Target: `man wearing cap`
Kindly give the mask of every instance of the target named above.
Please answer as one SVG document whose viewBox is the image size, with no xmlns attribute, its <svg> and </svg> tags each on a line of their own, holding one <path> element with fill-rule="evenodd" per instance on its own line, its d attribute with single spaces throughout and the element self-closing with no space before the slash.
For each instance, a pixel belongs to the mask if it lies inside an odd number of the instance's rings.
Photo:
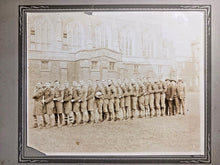
<svg viewBox="0 0 220 165">
<path fill-rule="evenodd" d="M 165 104 L 166 97 L 166 93 L 165 95 L 167 88 L 167 86 L 165 82 L 161 80 L 160 79 L 159 85 L 161 90 L 160 97 L 161 112 L 161 116 L 165 115 L 166 103 Z"/>
<path fill-rule="evenodd" d="M 75 115 L 76 119 L 76 122 L 73 124 L 76 125 L 81 123 L 81 117 L 80 104 L 82 101 L 81 99 L 83 95 L 81 88 L 81 85 L 74 81 L 73 84 L 72 92 L 72 96 L 73 96 L 71 101 L 73 104 L 73 111 Z"/>
<path fill-rule="evenodd" d="M 118 120 L 124 120 L 125 107 L 124 104 L 125 104 L 124 101 L 124 93 L 122 87 L 122 83 L 120 79 L 118 79 L 116 83 L 117 84 L 117 88 L 118 98 L 119 111 L 117 115 L 119 116 L 116 116 L 120 119 Z"/>
<path fill-rule="evenodd" d="M 104 122 L 105 121 L 109 120 L 109 101 L 111 93 L 110 94 L 110 89 L 106 81 L 103 81 L 103 86 L 104 90 L 103 97 L 104 98 L 103 105 L 104 118 Z"/>
<path fill-rule="evenodd" d="M 160 94 L 162 91 L 162 90 L 159 85 L 159 82 L 155 80 L 154 85 L 153 83 L 152 88 L 154 91 L 154 95 L 155 107 L 155 111 L 154 116 L 157 116 L 160 110 Z"/>
<path fill-rule="evenodd" d="M 65 125 L 70 125 L 73 123 L 73 119 L 72 116 L 74 116 L 70 114 L 72 114 L 72 105 L 71 101 L 72 97 L 72 93 L 70 89 L 69 88 L 69 84 L 68 82 L 64 82 L 63 100 L 64 113 Z"/>
<path fill-rule="evenodd" d="M 148 88 L 149 98 L 150 112 L 150 116 L 151 118 L 154 111 L 155 106 L 154 99 L 154 88 L 153 87 L 154 83 L 152 82 L 150 82 Z"/>
<path fill-rule="evenodd" d="M 52 89 L 51 88 L 51 84 L 50 82 L 46 82 L 45 84 L 46 88 L 44 92 L 44 100 L 42 100 L 42 103 L 45 104 L 46 114 L 48 118 L 48 121 L 46 126 L 49 127 L 53 126 L 52 125 L 52 118 L 54 106 L 53 97 L 54 99 L 54 93 Z"/>
<path fill-rule="evenodd" d="M 44 91 L 42 87 L 42 83 L 41 82 L 37 82 L 36 86 L 35 87 L 34 94 L 32 98 L 34 99 L 34 108 L 33 112 L 34 122 L 34 126 L 32 127 L 37 128 L 35 127 L 40 127 L 40 128 L 44 126 L 43 116 L 44 114 L 43 110 L 43 106 L 42 102 L 44 95 Z"/>
<path fill-rule="evenodd" d="M 95 90 L 95 98 L 97 105 L 99 116 L 99 122 L 102 122 L 103 120 L 103 102 L 104 98 L 103 97 L 105 92 L 105 88 L 104 90 L 103 85 L 101 85 L 101 82 L 97 82 L 97 86 Z"/>
<path fill-rule="evenodd" d="M 120 88 L 116 81 L 113 81 L 113 85 L 115 89 L 114 101 L 114 105 L 115 117 L 115 121 L 118 120 L 120 120 L 120 103 L 119 105 L 120 97 L 119 99 L 120 95 Z"/>
<path fill-rule="evenodd" d="M 147 117 L 147 114 L 150 112 L 149 107 L 149 90 L 148 92 L 149 87 L 149 83 L 147 78 L 145 78 L 143 79 L 144 89 L 145 87 L 144 99 L 145 113 L 145 117 Z"/>
<path fill-rule="evenodd" d="M 173 97 L 174 101 L 173 99 L 173 111 L 174 115 L 178 113 L 179 111 L 179 101 L 178 97 L 179 89 L 178 85 L 177 85 L 175 80 L 172 80 L 172 84 L 174 92 Z"/>
<path fill-rule="evenodd" d="M 169 106 L 167 96 L 168 85 L 170 84 L 170 79 L 165 79 L 166 90 L 165 95 L 165 115 L 167 116 L 169 113 Z"/>
<path fill-rule="evenodd" d="M 95 121 L 94 105 L 95 97 L 95 90 L 91 80 L 89 80 L 88 83 L 87 96 L 86 101 L 87 99 L 87 107 L 89 115 L 89 122 L 92 123 Z"/>
<path fill-rule="evenodd" d="M 166 83 L 168 83 L 167 87 L 166 98 L 168 103 L 169 111 L 169 116 L 174 115 L 173 103 L 174 99 L 174 91 L 175 91 L 174 87 L 172 83 L 172 80 L 170 80 Z"/>
<path fill-rule="evenodd" d="M 53 97 L 54 105 L 55 105 L 54 108 L 55 122 L 55 126 L 61 126 L 63 125 L 63 114 L 62 116 L 63 112 L 63 91 L 64 90 L 60 89 L 60 83 L 59 81 L 55 81 L 54 84 L 54 99 Z M 59 125 L 58 124 L 59 122 Z"/>
<path fill-rule="evenodd" d="M 109 100 L 109 113 L 110 117 L 109 115 L 110 119 L 109 117 L 110 121 L 116 120 L 115 119 L 114 104 L 115 100 L 114 100 L 116 96 L 116 90 L 111 80 L 108 80 L 108 86 L 110 91 Z"/>
<path fill-rule="evenodd" d="M 137 110 L 137 105 L 138 101 L 137 103 L 138 92 L 139 90 L 137 85 L 135 81 L 134 80 L 133 78 L 131 81 L 132 90 L 131 91 L 131 119 L 134 119 L 135 118 L 135 114 Z"/>
<path fill-rule="evenodd" d="M 185 86 L 182 79 L 179 79 L 178 82 L 178 90 L 179 88 L 178 92 L 179 106 L 179 114 L 181 114 L 181 108 L 182 110 L 182 114 L 185 115 Z"/>
<path fill-rule="evenodd" d="M 126 90 L 124 94 L 125 98 L 125 104 L 126 118 L 125 117 L 126 120 L 130 118 L 131 116 L 131 95 L 132 89 L 131 85 L 127 79 L 125 82 L 125 90 Z"/>
<path fill-rule="evenodd" d="M 119 84 L 121 91 L 120 106 L 120 107 L 122 111 L 122 120 L 124 120 L 128 117 L 127 116 L 125 108 L 125 96 L 126 90 L 124 82 L 119 81 Z"/>
<path fill-rule="evenodd" d="M 82 116 L 81 115 L 82 119 L 81 117 L 82 121 L 82 124 L 86 124 L 88 121 L 89 120 L 87 108 L 87 89 L 85 85 L 84 81 L 81 81 L 79 82 L 81 94 L 80 103 L 80 109 Z M 94 119 L 94 116 L 93 117 Z"/>
<path fill-rule="evenodd" d="M 139 88 L 138 95 L 138 99 L 139 113 L 139 117 L 141 118 L 145 116 L 146 115 L 144 102 L 145 100 L 145 90 L 146 92 L 144 84 L 139 80 L 138 81 Z"/>
</svg>

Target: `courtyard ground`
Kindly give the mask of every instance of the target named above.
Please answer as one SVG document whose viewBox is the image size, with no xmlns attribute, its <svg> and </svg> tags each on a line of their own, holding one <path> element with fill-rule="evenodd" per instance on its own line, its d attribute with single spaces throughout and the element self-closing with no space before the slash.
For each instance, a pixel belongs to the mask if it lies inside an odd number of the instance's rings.
<svg viewBox="0 0 220 165">
<path fill-rule="evenodd" d="M 75 127 L 65 127 L 59 128 L 55 127 L 42 129 L 29 127 L 28 140 L 28 145 L 44 153 L 59 152 L 125 152 L 163 152 L 196 152 L 200 151 L 200 134 L 199 97 L 195 92 L 188 95 L 186 102 L 186 116 L 181 115 L 149 118 L 137 118 L 133 120 L 111 122 L 107 122 L 96 124 L 79 125 Z"/>
</svg>

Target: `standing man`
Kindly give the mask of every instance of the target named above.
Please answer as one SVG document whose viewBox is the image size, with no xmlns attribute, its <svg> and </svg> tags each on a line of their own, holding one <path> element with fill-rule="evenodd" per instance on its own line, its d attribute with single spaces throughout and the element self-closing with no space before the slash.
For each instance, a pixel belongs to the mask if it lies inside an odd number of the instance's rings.
<svg viewBox="0 0 220 165">
<path fill-rule="evenodd" d="M 138 81 L 139 89 L 138 94 L 138 98 L 139 112 L 139 117 L 141 118 L 145 116 L 146 115 L 144 102 L 145 100 L 145 94 L 144 96 L 145 92 L 145 87 L 143 83 L 139 80 Z"/>
<path fill-rule="evenodd" d="M 169 106 L 167 96 L 168 91 L 167 93 L 169 82 L 170 84 L 170 80 L 169 79 L 165 79 L 166 92 L 165 93 L 165 115 L 167 116 L 169 113 Z"/>
<path fill-rule="evenodd" d="M 125 82 L 125 89 L 126 91 L 124 95 L 125 97 L 125 104 L 126 118 L 125 117 L 126 120 L 130 118 L 131 116 L 131 95 L 132 89 L 131 85 L 127 79 Z"/>
<path fill-rule="evenodd" d="M 67 82 L 64 83 L 64 89 L 63 100 L 64 104 L 63 102 L 64 109 L 65 121 L 65 125 L 69 125 L 70 126 L 73 122 L 73 115 L 71 115 L 72 113 L 72 105 L 71 101 L 72 97 L 72 93 L 70 89 L 69 88 L 69 83 Z"/>
<path fill-rule="evenodd" d="M 74 98 L 70 101 L 73 103 L 73 111 L 75 115 L 76 119 L 76 121 L 74 125 L 80 124 L 81 122 L 81 117 L 80 106 L 82 95 L 81 87 L 80 84 L 79 84 L 75 81 L 73 81 L 72 95 L 73 97 L 71 98 Z"/>
<path fill-rule="evenodd" d="M 149 90 L 148 92 L 150 84 L 147 79 L 148 78 L 144 78 L 143 82 L 144 84 L 145 91 L 144 95 L 144 99 L 145 113 L 145 117 L 147 117 L 148 112 L 150 115 L 149 102 L 149 98 L 150 94 L 149 96 Z"/>
<path fill-rule="evenodd" d="M 166 99 L 168 104 L 169 112 L 169 116 L 174 115 L 173 108 L 173 98 L 174 92 L 173 87 L 171 83 L 171 80 L 167 80 L 167 84 Z"/>
<path fill-rule="evenodd" d="M 104 100 L 103 105 L 104 119 L 104 121 L 108 121 L 109 119 L 109 111 L 108 113 L 109 109 L 109 104 L 110 94 L 110 90 L 108 86 L 106 81 L 103 81 L 103 85 L 104 91 L 103 96 Z"/>
<path fill-rule="evenodd" d="M 158 114 L 160 110 L 160 94 L 162 91 L 160 88 L 159 83 L 156 81 L 155 81 L 152 87 L 153 87 L 154 93 L 155 108 L 155 111 L 154 116 L 156 117 Z"/>
<path fill-rule="evenodd" d="M 165 104 L 166 97 L 166 93 L 165 95 L 167 88 L 167 87 L 166 83 L 160 80 L 159 85 L 159 86 L 161 90 L 160 97 L 160 101 L 161 105 L 160 103 L 161 107 L 161 116 L 164 116 L 165 115 L 166 103 Z"/>
<path fill-rule="evenodd" d="M 36 86 L 35 87 L 34 94 L 32 98 L 34 99 L 34 108 L 33 112 L 34 122 L 34 126 L 32 127 L 37 128 L 37 127 L 42 128 L 44 126 L 44 122 L 43 117 L 44 114 L 43 109 L 43 105 L 42 101 L 44 96 L 44 91 L 42 87 L 42 83 L 41 82 L 37 82 Z"/>
<path fill-rule="evenodd" d="M 122 113 L 122 120 L 125 120 L 126 118 L 125 103 L 125 97 L 126 89 L 124 83 L 123 84 L 119 78 L 118 83 L 120 92 L 119 90 L 119 100 L 120 98 L 119 102 Z"/>
<path fill-rule="evenodd" d="M 178 94 L 179 104 L 179 114 L 181 114 L 181 108 L 182 110 L 182 114 L 185 115 L 185 86 L 182 79 L 179 79 L 178 82 L 179 82 L 178 85 L 179 90 Z"/>
<path fill-rule="evenodd" d="M 174 92 L 173 99 L 174 97 L 173 107 L 174 115 L 179 113 L 179 101 L 178 97 L 179 89 L 178 85 L 177 85 L 175 80 L 172 80 L 172 84 Z"/>
<path fill-rule="evenodd" d="M 115 100 L 116 90 L 111 80 L 108 80 L 108 87 L 110 91 L 109 102 L 109 109 L 110 121 L 113 121 L 115 119 L 114 104 L 115 101 L 114 98 Z"/>
<path fill-rule="evenodd" d="M 114 102 L 115 112 L 115 118 L 116 116 L 115 120 L 121 120 L 122 118 L 121 117 L 122 111 L 120 105 L 120 101 L 122 93 L 121 89 L 118 83 L 116 81 L 114 82 L 115 92 L 115 98 Z"/>
<path fill-rule="evenodd" d="M 82 123 L 85 124 L 87 123 L 89 119 L 88 115 L 87 106 L 87 89 L 84 83 L 84 81 L 80 81 L 80 85 L 79 83 L 81 90 L 81 95 L 82 93 L 80 100 L 80 108 L 82 116 Z"/>
<path fill-rule="evenodd" d="M 135 81 L 134 80 L 133 78 L 131 81 L 132 88 L 131 95 L 131 107 L 132 105 L 131 114 L 131 119 L 134 119 L 135 117 L 135 113 L 137 110 L 137 103 L 138 91 L 138 87 Z"/>
<path fill-rule="evenodd" d="M 63 124 L 63 114 L 62 116 L 63 112 L 63 92 L 60 88 L 60 83 L 59 81 L 55 81 L 54 84 L 54 99 L 53 97 L 54 105 L 55 105 L 54 108 L 55 122 L 55 126 L 62 126 Z"/>
<path fill-rule="evenodd" d="M 86 101 L 87 99 L 87 107 L 89 115 L 89 123 L 94 123 L 95 118 L 94 107 L 95 95 L 95 91 L 91 80 L 89 80 L 88 83 L 87 96 Z"/>
<path fill-rule="evenodd" d="M 151 82 L 150 81 L 148 88 L 149 98 L 150 112 L 150 116 L 151 118 L 154 111 L 155 106 L 154 99 L 154 90 L 153 85 L 155 85 Z"/>
<path fill-rule="evenodd" d="M 103 98 L 105 91 L 105 90 L 99 81 L 98 83 L 97 81 L 97 86 L 95 92 L 95 97 L 97 105 L 99 116 L 99 122 L 102 122 L 103 120 L 103 102 L 104 98 Z"/>
<path fill-rule="evenodd" d="M 42 100 L 42 103 L 45 104 L 46 112 L 47 118 L 48 116 L 48 121 L 46 126 L 49 127 L 53 126 L 52 125 L 52 118 L 54 106 L 53 97 L 54 99 L 54 93 L 52 89 L 51 88 L 51 84 L 50 82 L 46 82 L 45 84 L 46 88 L 44 92 L 44 100 Z"/>
</svg>

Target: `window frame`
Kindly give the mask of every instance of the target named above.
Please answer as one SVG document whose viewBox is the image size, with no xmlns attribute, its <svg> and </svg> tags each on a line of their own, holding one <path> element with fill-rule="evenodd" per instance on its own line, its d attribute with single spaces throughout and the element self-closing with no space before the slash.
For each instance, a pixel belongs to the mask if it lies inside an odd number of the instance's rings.
<svg viewBox="0 0 220 165">
<path fill-rule="evenodd" d="M 90 70 L 93 71 L 99 71 L 99 61 L 97 60 L 91 60 L 90 63 Z M 97 68 L 93 68 L 93 62 L 97 62 L 96 63 Z"/>
<path fill-rule="evenodd" d="M 108 71 L 109 70 L 111 72 L 116 72 L 116 62 L 114 61 L 109 61 Z M 111 69 L 111 64 L 113 64 L 113 69 Z"/>
<path fill-rule="evenodd" d="M 137 64 L 132 65 L 134 66 L 134 71 L 133 69 L 134 73 L 139 73 L 139 65 Z M 137 69 L 137 70 L 136 71 L 136 69 Z"/>
<path fill-rule="evenodd" d="M 43 72 L 47 72 L 51 71 L 51 62 L 48 60 L 40 60 L 40 71 Z M 48 68 L 42 68 L 42 64 L 43 62 L 47 62 L 47 64 Z"/>
</svg>

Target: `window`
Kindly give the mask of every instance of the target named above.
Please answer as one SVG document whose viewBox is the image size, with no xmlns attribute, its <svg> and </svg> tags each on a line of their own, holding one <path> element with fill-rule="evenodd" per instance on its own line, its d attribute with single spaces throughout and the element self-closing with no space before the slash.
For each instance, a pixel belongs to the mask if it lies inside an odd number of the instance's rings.
<svg viewBox="0 0 220 165">
<path fill-rule="evenodd" d="M 53 38 L 53 33 L 52 29 L 53 27 L 51 23 L 49 21 L 45 20 L 41 22 L 40 28 L 41 29 L 40 32 L 41 39 L 40 37 L 41 48 L 39 49 L 49 49 L 53 48 L 50 46 L 52 46 Z"/>
<path fill-rule="evenodd" d="M 152 42 L 146 42 L 143 49 L 143 56 L 150 57 L 152 56 L 152 45 L 153 47 Z"/>
<path fill-rule="evenodd" d="M 139 67 L 138 65 L 134 65 L 134 72 L 137 73 L 138 73 Z"/>
<path fill-rule="evenodd" d="M 32 27 L 30 34 L 31 32 L 31 35 L 35 35 L 35 31 Z"/>
<path fill-rule="evenodd" d="M 35 30 L 32 26 L 30 33 L 30 49 L 32 49 L 32 50 L 36 48 L 36 38 L 37 38 L 35 34 Z"/>
<path fill-rule="evenodd" d="M 120 41 L 119 39 L 120 44 L 119 47 L 123 54 L 127 56 L 131 56 L 132 54 L 132 46 L 133 48 L 132 42 L 132 38 L 130 34 L 123 31 L 123 32 L 120 33 Z"/>
<path fill-rule="evenodd" d="M 41 69 L 42 71 L 46 71 L 49 70 L 49 61 L 41 61 Z"/>
<path fill-rule="evenodd" d="M 142 36 L 143 52 L 142 51 L 143 55 L 143 56 L 148 57 L 153 57 L 153 55 L 154 51 L 153 53 L 154 45 L 154 36 L 148 32 L 144 32 L 143 36 Z"/>
<path fill-rule="evenodd" d="M 107 27 L 103 25 L 99 25 L 101 26 L 97 26 L 95 29 L 95 44 L 97 48 L 108 48 L 109 44 L 108 46 L 109 38 L 108 31 L 108 27 Z"/>
<path fill-rule="evenodd" d="M 74 24 L 71 30 L 72 30 L 72 43 L 75 50 L 77 50 L 81 48 L 82 44 L 82 36 L 81 38 L 82 31 L 80 30 L 82 30 L 79 24 L 75 23 L 77 24 Z"/>
<path fill-rule="evenodd" d="M 91 69 L 98 69 L 98 62 L 96 61 L 92 61 L 91 64 Z"/>
<path fill-rule="evenodd" d="M 114 71 L 115 69 L 115 62 L 110 62 L 109 65 L 109 69 L 110 71 Z"/>
<path fill-rule="evenodd" d="M 67 33 L 63 33 L 63 38 L 67 38 Z"/>
<path fill-rule="evenodd" d="M 65 28 L 65 32 L 63 34 L 63 38 L 65 38 L 65 43 L 68 47 L 70 49 L 74 51 L 78 51 L 80 49 L 84 46 L 84 42 L 83 35 L 84 33 L 83 26 L 82 26 L 77 22 L 71 22 L 67 24 Z"/>
<path fill-rule="evenodd" d="M 150 57 L 154 56 L 153 55 L 153 41 L 148 40 L 148 42 L 147 40 L 144 44 L 143 52 L 143 56 Z"/>
<path fill-rule="evenodd" d="M 54 34 L 54 28 L 51 22 L 45 17 L 46 18 L 40 18 L 40 17 L 36 19 L 31 25 L 29 33 L 30 35 L 30 45 L 31 49 L 39 50 L 46 49 L 51 49 L 54 42 L 52 42 L 54 37 L 53 32 Z"/>
</svg>

